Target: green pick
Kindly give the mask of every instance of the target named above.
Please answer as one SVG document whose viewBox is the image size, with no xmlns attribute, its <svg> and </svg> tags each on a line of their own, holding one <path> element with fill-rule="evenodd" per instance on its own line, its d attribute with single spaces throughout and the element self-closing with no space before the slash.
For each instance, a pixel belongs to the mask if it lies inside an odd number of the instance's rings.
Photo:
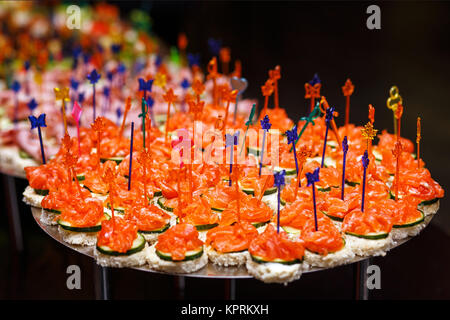
<svg viewBox="0 0 450 320">
<path fill-rule="evenodd" d="M 297 144 L 300 139 L 300 138 L 306 129 L 309 123 L 310 123 L 313 125 L 315 125 L 314 120 L 315 119 L 319 117 L 321 113 L 320 106 L 320 102 L 317 102 L 314 108 L 307 117 L 302 117 L 301 116 L 300 121 L 306 121 L 299 134 L 296 141 L 295 140 L 295 145 L 297 145 Z M 290 150 L 291 153 L 293 149 L 293 145 Z"/>
<path fill-rule="evenodd" d="M 252 120 L 255 114 L 256 108 L 256 104 L 253 104 L 249 117 L 245 124 L 247 126 L 246 129 L 244 136 L 243 142 L 240 153 L 241 155 L 244 146 L 245 144 L 247 132 L 249 128 L 249 127 L 252 123 Z"/>
</svg>

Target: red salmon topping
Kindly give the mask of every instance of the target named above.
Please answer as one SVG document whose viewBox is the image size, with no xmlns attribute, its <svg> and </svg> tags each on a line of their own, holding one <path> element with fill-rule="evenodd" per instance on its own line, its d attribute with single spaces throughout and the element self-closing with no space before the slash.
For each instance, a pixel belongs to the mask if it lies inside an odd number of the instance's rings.
<svg viewBox="0 0 450 320">
<path fill-rule="evenodd" d="M 272 225 L 268 225 L 264 232 L 258 235 L 251 243 L 248 250 L 251 255 L 259 257 L 267 261 L 272 261 L 279 259 L 286 261 L 291 261 L 297 259 L 303 260 L 304 250 L 303 241 L 299 239 L 295 241 L 289 240 L 286 233 L 281 230 L 278 234 Z"/>
<path fill-rule="evenodd" d="M 196 226 L 198 225 L 215 224 L 219 222 L 219 215 L 216 213 L 212 213 L 211 208 L 206 200 L 201 197 L 197 197 L 192 199 L 192 201 L 187 206 L 182 209 L 182 213 L 181 222 L 183 223 L 190 224 Z"/>
<path fill-rule="evenodd" d="M 224 253 L 233 252 L 237 252 L 247 250 L 249 246 L 251 241 L 258 235 L 258 232 L 254 226 L 244 221 L 243 222 L 225 226 L 220 226 L 212 229 L 208 231 L 207 235 L 206 244 L 211 246 L 218 252 Z"/>
<path fill-rule="evenodd" d="M 132 221 L 137 225 L 138 230 L 143 231 L 151 231 L 160 229 L 169 224 L 170 216 L 158 207 L 154 205 L 145 205 L 142 203 L 135 203 L 130 209 L 126 211 L 124 219 Z"/>
<path fill-rule="evenodd" d="M 250 195 L 244 194 L 240 196 L 240 203 L 239 218 L 238 216 L 237 205 L 237 201 L 235 200 L 231 201 L 223 212 L 220 222 L 221 225 L 229 225 L 239 221 L 240 216 L 240 219 L 251 223 L 259 223 L 268 221 L 273 217 L 273 212 L 271 208 L 265 203 L 263 201 L 259 202 L 258 199 Z"/>
<path fill-rule="evenodd" d="M 94 226 L 100 222 L 101 220 L 105 219 L 102 202 L 101 200 L 93 198 L 87 198 L 83 201 L 75 201 L 68 205 L 64 206 L 61 210 L 61 214 L 55 217 L 56 220 L 61 220 L 69 223 L 75 227 L 90 227 Z"/>
<path fill-rule="evenodd" d="M 318 231 L 315 230 L 315 225 L 313 220 L 309 219 L 306 224 L 302 233 L 301 232 L 301 237 L 304 242 L 305 247 L 312 252 L 324 255 L 338 251 L 344 247 L 344 242 L 341 234 L 337 228 L 331 223 L 318 223 Z"/>
<path fill-rule="evenodd" d="M 172 260 L 179 261 L 184 259 L 187 251 L 196 250 L 202 247 L 203 243 L 198 237 L 198 232 L 194 226 L 187 224 L 177 224 L 169 229 L 158 237 L 158 241 L 155 247 L 157 250 L 167 254 L 172 254 Z"/>
<path fill-rule="evenodd" d="M 134 241 L 137 237 L 137 233 L 138 229 L 135 223 L 116 216 L 112 219 L 103 221 L 102 223 L 102 227 L 98 235 L 97 242 L 97 246 L 108 246 L 111 250 L 122 253 L 126 253 L 131 248 Z"/>
<path fill-rule="evenodd" d="M 346 232 L 349 232 L 361 235 L 367 235 L 373 233 L 389 233 L 391 230 L 393 225 L 393 221 L 389 213 L 383 213 L 379 208 L 375 207 L 369 207 L 363 212 L 359 209 L 355 209 L 345 216 L 343 221 L 342 230 Z"/>
</svg>

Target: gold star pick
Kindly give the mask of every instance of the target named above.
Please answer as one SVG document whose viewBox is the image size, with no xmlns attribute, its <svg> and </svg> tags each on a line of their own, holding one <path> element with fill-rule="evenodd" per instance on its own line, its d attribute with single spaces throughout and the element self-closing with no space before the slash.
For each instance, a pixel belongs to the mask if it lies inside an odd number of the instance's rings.
<svg viewBox="0 0 450 320">
<path fill-rule="evenodd" d="M 162 73 L 157 73 L 155 76 L 154 83 L 155 85 L 160 87 L 163 88 L 166 86 L 167 79 L 166 74 Z"/>
<path fill-rule="evenodd" d="M 69 88 L 67 87 L 63 87 L 62 89 L 55 87 L 54 89 L 56 100 L 60 100 L 68 102 L 69 100 L 70 102 L 69 93 Z"/>
<path fill-rule="evenodd" d="M 364 127 L 361 131 L 362 137 L 366 140 L 367 148 L 368 150 L 369 148 L 369 141 L 372 141 L 376 136 L 378 130 L 376 129 L 374 129 L 373 124 L 369 121 Z"/>
</svg>

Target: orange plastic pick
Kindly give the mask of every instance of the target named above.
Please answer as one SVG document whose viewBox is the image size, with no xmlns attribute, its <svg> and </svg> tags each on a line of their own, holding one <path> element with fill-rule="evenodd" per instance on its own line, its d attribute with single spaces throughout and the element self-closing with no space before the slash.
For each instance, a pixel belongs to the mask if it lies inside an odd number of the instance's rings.
<svg viewBox="0 0 450 320">
<path fill-rule="evenodd" d="M 66 102 L 70 101 L 69 94 L 69 88 L 65 87 L 61 89 L 55 87 L 54 89 L 56 100 L 61 100 L 62 113 L 64 126 L 65 133 L 67 133 L 67 124 L 65 108 L 65 102 Z"/>
<path fill-rule="evenodd" d="M 296 200 L 300 183 L 301 175 L 303 168 L 307 158 L 312 156 L 312 150 L 305 146 L 302 146 L 298 152 L 297 150 L 297 157 L 299 165 L 299 171 L 297 177 L 297 181 L 295 191 L 295 196 L 294 201 Z"/>
<path fill-rule="evenodd" d="M 235 63 L 235 68 L 233 72 L 232 76 L 239 78 L 241 78 L 242 74 L 242 67 L 241 62 L 240 60 L 236 60 Z"/>
<path fill-rule="evenodd" d="M 149 150 L 147 149 L 143 149 L 145 150 L 142 150 L 137 159 L 139 163 L 140 163 L 144 170 L 143 180 L 144 188 L 144 198 L 147 199 L 148 199 L 147 194 L 147 182 L 146 184 L 147 176 L 147 168 L 150 164 L 151 160 L 151 154 Z"/>
<path fill-rule="evenodd" d="M 273 69 L 275 70 L 269 70 L 269 76 L 272 80 L 274 84 L 274 99 L 275 109 L 278 109 L 279 107 L 279 98 L 278 85 L 278 81 L 281 77 L 281 69 L 279 65 L 278 65 Z"/>
<path fill-rule="evenodd" d="M 401 155 L 403 147 L 400 141 L 397 141 L 395 144 L 394 148 L 392 151 L 393 154 L 396 158 L 396 165 L 395 182 L 396 180 L 395 189 L 395 200 L 398 201 L 398 197 L 399 175 L 399 159 Z"/>
<path fill-rule="evenodd" d="M 115 218 L 114 211 L 114 205 L 113 198 L 115 183 L 116 176 L 117 174 L 113 168 L 112 170 L 109 166 L 108 169 L 107 167 L 103 176 L 103 180 L 108 184 L 109 190 L 109 199 L 112 215 L 113 223 L 114 221 L 114 216 Z"/>
<path fill-rule="evenodd" d="M 339 116 L 339 113 L 337 111 L 333 111 L 333 116 L 331 120 L 331 127 L 336 139 L 338 143 L 339 148 L 341 148 L 341 142 L 337 127 L 337 126 L 334 119 Z M 323 96 L 322 96 L 319 104 L 321 111 L 324 115 L 325 117 L 326 111 L 329 107 L 329 105 L 325 97 Z"/>
<path fill-rule="evenodd" d="M 273 81 L 270 79 L 268 79 L 263 86 L 261 86 L 262 93 L 265 98 L 265 101 L 263 110 L 261 116 L 265 116 L 267 113 L 268 104 L 269 96 L 273 94 L 274 88 Z"/>
<path fill-rule="evenodd" d="M 217 58 L 215 57 L 213 57 L 208 64 L 207 68 L 208 72 L 207 80 L 208 79 L 212 79 L 213 81 L 213 104 L 216 105 L 217 105 L 217 91 L 216 80 L 219 76 L 217 69 Z"/>
<path fill-rule="evenodd" d="M 200 95 L 204 92 L 205 88 L 205 86 L 200 79 L 195 79 L 192 84 L 192 88 L 195 94 L 196 94 L 197 102 L 201 101 L 200 100 Z"/>
<path fill-rule="evenodd" d="M 229 72 L 229 63 L 231 59 L 230 52 L 230 48 L 228 47 L 223 47 L 222 49 L 221 47 L 219 54 L 220 60 L 222 63 L 222 71 L 224 75 L 227 75 Z"/>
<path fill-rule="evenodd" d="M 309 83 L 305 83 L 305 99 L 311 99 L 310 104 L 310 111 L 311 113 L 314 107 L 315 99 L 316 98 L 320 98 L 320 95 L 321 83 L 317 83 L 313 86 L 312 87 Z"/>
<path fill-rule="evenodd" d="M 416 139 L 417 147 L 417 155 L 418 165 L 418 169 L 420 169 L 420 149 L 421 131 L 421 119 L 419 116 L 417 119 L 417 135 Z"/>
<path fill-rule="evenodd" d="M 172 88 L 170 88 L 163 96 L 164 100 L 168 103 L 167 116 L 165 130 L 165 143 L 167 143 L 168 132 L 168 128 L 170 119 L 170 106 L 175 102 L 178 97 L 179 96 L 175 95 Z"/>
<path fill-rule="evenodd" d="M 185 33 L 183 32 L 179 34 L 178 39 L 178 47 L 183 53 L 186 48 L 188 43 L 188 40 Z"/>
<path fill-rule="evenodd" d="M 394 112 L 395 119 L 397 120 L 397 140 L 399 140 L 401 131 L 401 120 L 403 113 L 403 106 L 401 102 L 399 102 L 395 111 Z"/>
<path fill-rule="evenodd" d="M 226 111 L 224 119 L 224 129 L 225 129 L 229 113 L 229 107 L 230 103 L 235 101 L 238 93 L 238 90 L 229 90 L 229 88 L 226 92 L 224 99 L 227 103 L 226 107 Z"/>
<path fill-rule="evenodd" d="M 375 108 L 370 104 L 369 105 L 368 117 L 370 121 L 372 124 L 373 126 L 375 113 Z"/>
<path fill-rule="evenodd" d="M 97 153 L 99 161 L 100 164 L 100 149 L 101 135 L 104 129 L 104 122 L 102 117 L 97 117 L 94 122 L 95 123 L 91 124 L 91 128 L 97 133 Z"/>
<path fill-rule="evenodd" d="M 130 110 L 131 106 L 131 97 L 129 96 L 126 101 L 125 109 L 123 119 L 120 130 L 119 136 L 122 136 L 125 125 L 128 112 Z"/>
<path fill-rule="evenodd" d="M 348 135 L 348 129 L 350 110 L 350 96 L 353 94 L 354 90 L 354 86 L 351 81 L 350 79 L 347 79 L 344 86 L 342 86 L 342 90 L 343 94 L 346 98 L 346 108 L 345 119 L 346 135 Z"/>
</svg>

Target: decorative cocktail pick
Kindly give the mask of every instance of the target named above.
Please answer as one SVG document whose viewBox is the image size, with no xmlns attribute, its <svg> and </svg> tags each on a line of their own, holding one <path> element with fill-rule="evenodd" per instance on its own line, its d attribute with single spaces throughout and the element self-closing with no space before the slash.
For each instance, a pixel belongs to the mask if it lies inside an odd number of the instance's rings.
<svg viewBox="0 0 450 320">
<path fill-rule="evenodd" d="M 75 101 L 74 104 L 72 111 L 72 116 L 76 123 L 77 127 L 77 131 L 78 147 L 78 152 L 79 156 L 81 155 L 80 138 L 80 126 L 79 124 L 82 112 L 82 108 L 79 105 L 77 101 Z"/>
<path fill-rule="evenodd" d="M 134 122 L 131 122 L 131 131 L 130 148 L 129 165 L 128 184 L 128 191 L 130 191 L 131 187 L 132 173 L 132 169 L 133 153 L 133 149 L 134 131 Z"/>
<path fill-rule="evenodd" d="M 296 200 L 298 192 L 299 187 L 301 187 L 301 174 L 303 169 L 304 163 L 305 163 L 307 158 L 312 156 L 312 151 L 305 146 L 302 146 L 300 150 L 297 153 L 297 157 L 299 164 L 299 171 L 297 175 L 297 179 L 298 183 L 296 184 L 295 193 L 295 200 Z"/>
<path fill-rule="evenodd" d="M 279 107 L 279 96 L 278 85 L 278 81 L 281 77 L 281 69 L 279 65 L 277 65 L 274 69 L 269 71 L 269 76 L 272 80 L 274 84 L 274 99 L 275 109 L 278 109 Z"/>
<path fill-rule="evenodd" d="M 294 126 L 291 130 L 287 130 L 286 133 L 288 144 L 292 144 L 295 163 L 297 176 L 299 175 L 299 168 L 297 159 L 297 155 L 295 145 L 298 135 L 297 134 L 297 125 L 294 125 Z"/>
<path fill-rule="evenodd" d="M 337 141 L 339 148 L 341 147 L 341 141 L 335 121 L 334 117 L 338 117 L 339 116 L 338 112 L 334 111 L 333 112 L 333 116 L 330 123 L 331 127 Z M 320 104 L 321 112 L 325 114 L 326 114 L 326 111 L 329 107 L 329 105 L 325 97 L 323 95 L 320 100 Z"/>
<path fill-rule="evenodd" d="M 12 83 L 12 85 L 11 89 L 14 91 L 15 99 L 14 120 L 13 118 L 14 124 L 17 124 L 17 119 L 19 104 L 18 97 L 18 93 L 21 87 L 20 83 L 16 80 Z"/>
<path fill-rule="evenodd" d="M 421 159 L 420 156 L 420 149 L 421 131 L 421 119 L 419 116 L 417 119 L 417 134 L 416 138 L 417 148 L 417 158 L 416 156 L 418 163 L 418 169 L 422 168 L 421 167 L 420 162 Z"/>
<path fill-rule="evenodd" d="M 217 85 L 216 80 L 219 76 L 219 74 L 217 70 L 217 58 L 215 57 L 213 57 L 208 64 L 207 68 L 208 72 L 207 80 L 212 79 L 213 83 L 213 104 L 216 105 L 217 105 L 218 102 L 217 97 Z"/>
<path fill-rule="evenodd" d="M 265 146 L 266 133 L 268 132 L 271 127 L 270 119 L 269 119 L 268 115 L 265 115 L 263 119 L 260 121 L 262 129 L 263 129 L 263 137 L 261 153 L 261 157 L 259 167 L 259 176 L 261 176 L 263 162 L 263 158 Z"/>
<path fill-rule="evenodd" d="M 97 73 L 96 69 L 93 69 L 91 73 L 87 75 L 87 79 L 89 80 L 90 84 L 92 84 L 93 88 L 93 96 L 92 100 L 93 108 L 93 121 L 95 121 L 96 117 L 96 101 L 95 97 L 96 95 L 96 91 L 95 86 L 98 81 L 101 77 L 101 75 Z"/>
<path fill-rule="evenodd" d="M 120 106 L 117 109 L 116 107 L 116 111 L 115 109 L 117 119 L 116 124 L 118 127 L 120 124 L 120 120 L 122 116 L 122 110 Z"/>
<path fill-rule="evenodd" d="M 369 121 L 361 130 L 362 136 L 366 141 L 366 149 L 369 150 L 373 139 L 375 138 L 378 130 L 374 128 L 371 122 Z M 370 145 L 369 143 L 370 141 Z"/>
<path fill-rule="evenodd" d="M 152 125 L 156 127 L 157 126 L 154 113 L 153 107 L 154 103 L 154 99 L 149 95 L 146 102 L 147 104 L 147 108 L 150 113 L 150 117 L 151 119 Z"/>
<path fill-rule="evenodd" d="M 145 121 L 147 113 L 146 103 L 144 99 L 145 98 L 142 98 L 141 103 L 141 115 L 140 113 L 138 117 L 140 117 L 142 118 L 142 122 L 143 140 L 143 149 L 147 148 L 146 147 L 145 138 L 146 140 L 145 127 Z"/>
<path fill-rule="evenodd" d="M 399 104 L 402 104 L 402 98 L 397 87 L 398 86 L 393 86 L 390 88 L 389 95 L 390 95 L 388 99 L 387 100 L 387 107 L 393 111 L 394 127 L 394 134 L 398 135 L 397 134 L 397 123 L 395 115 L 395 113 Z"/>
<path fill-rule="evenodd" d="M 200 69 L 200 56 L 201 55 L 197 54 L 188 53 L 187 56 L 188 64 L 192 71 L 195 79 L 197 74 Z"/>
<path fill-rule="evenodd" d="M 190 88 L 191 84 L 187 78 L 184 78 L 180 84 L 180 85 L 183 90 L 183 97 L 181 106 L 182 112 L 185 112 L 185 105 L 187 102 L 188 98 L 187 94 L 187 90 Z"/>
<path fill-rule="evenodd" d="M 31 112 L 33 112 L 34 108 L 35 110 L 38 105 L 35 99 L 33 98 L 31 99 L 27 105 Z"/>
<path fill-rule="evenodd" d="M 65 133 L 67 133 L 67 124 L 65 108 L 65 103 L 66 101 L 70 101 L 69 96 L 69 88 L 65 87 L 61 89 L 55 87 L 54 89 L 55 95 L 56 100 L 60 100 L 61 102 L 61 107 Z"/>
<path fill-rule="evenodd" d="M 246 125 L 246 129 L 244 135 L 243 143 L 241 148 L 240 153 L 241 154 L 246 143 L 246 138 L 249 127 L 252 123 L 252 120 L 255 114 L 256 110 L 256 104 L 253 104 L 251 111 L 249 115 L 249 117 L 245 124 Z"/>
<path fill-rule="evenodd" d="M 341 199 L 344 200 L 344 196 L 345 180 L 345 173 L 346 161 L 346 157 L 348 150 L 348 145 L 347 136 L 345 136 L 342 142 L 343 157 L 343 161 L 342 176 Z"/>
<path fill-rule="evenodd" d="M 330 123 L 333 118 L 334 107 L 329 107 L 331 108 L 326 109 L 326 117 L 325 115 L 326 128 L 324 140 L 323 152 L 322 155 L 321 168 L 323 168 L 324 164 L 325 154 L 326 150 L 327 136 L 330 125 Z"/>
<path fill-rule="evenodd" d="M 239 92 L 238 93 L 236 97 L 234 113 L 233 124 L 237 123 L 236 122 L 237 115 L 238 111 L 238 104 L 240 96 L 241 96 L 246 89 L 248 85 L 248 81 L 244 78 L 240 78 L 236 76 L 233 76 L 230 81 L 231 86 L 232 90 L 236 90 Z"/>
<path fill-rule="evenodd" d="M 240 131 L 237 131 L 233 134 L 227 134 L 225 135 L 226 141 L 226 147 L 230 147 L 230 171 L 229 176 L 230 174 L 229 181 L 229 185 L 231 188 L 232 183 L 232 179 L 231 177 L 233 164 L 234 156 L 233 157 L 234 146 L 238 144 L 239 139 L 239 135 Z"/>
<path fill-rule="evenodd" d="M 146 81 L 142 78 L 140 78 L 138 79 L 139 83 L 139 91 L 143 91 L 143 96 L 146 101 L 147 98 L 147 91 L 150 92 L 152 91 L 153 79 Z"/>
<path fill-rule="evenodd" d="M 143 149 L 139 155 L 137 160 L 141 165 L 143 168 L 144 172 L 143 176 L 144 192 L 144 198 L 147 199 L 148 199 L 147 194 L 147 182 L 146 184 L 147 177 L 147 169 L 150 164 L 151 160 L 151 155 L 150 150 L 146 149 Z"/>
<path fill-rule="evenodd" d="M 73 105 L 76 99 L 79 85 L 79 83 L 76 79 L 72 77 L 70 80 L 70 87 L 72 90 L 71 98 L 73 103 L 72 106 L 73 108 Z"/>
<path fill-rule="evenodd" d="M 348 128 L 350 112 L 350 96 L 353 94 L 354 90 L 354 86 L 350 79 L 347 79 L 344 86 L 342 86 L 342 90 L 343 94 L 346 98 L 345 120 L 345 125 L 346 135 L 348 135 Z"/>
<path fill-rule="evenodd" d="M 165 129 L 165 143 L 167 143 L 168 132 L 169 128 L 170 114 L 170 108 L 173 103 L 177 101 L 178 96 L 174 94 L 173 90 L 171 87 L 163 96 L 164 100 L 166 101 L 168 105 L 167 112 L 166 124 Z"/>
<path fill-rule="evenodd" d="M 367 169 L 368 166 L 370 161 L 368 156 L 368 152 L 366 149 L 362 158 L 362 164 L 364 169 L 363 174 L 363 179 L 362 194 L 361 211 L 364 212 L 365 196 L 366 179 Z"/>
<path fill-rule="evenodd" d="M 261 115 L 267 115 L 267 111 L 269 98 L 272 94 L 274 90 L 273 81 L 270 79 L 268 79 L 263 86 L 261 86 L 262 93 L 265 98 L 264 107 L 262 111 Z"/>
<path fill-rule="evenodd" d="M 242 65 L 240 60 L 235 60 L 235 68 L 232 74 L 232 77 L 241 78 L 242 74 Z"/>
<path fill-rule="evenodd" d="M 40 143 L 42 160 L 43 164 L 46 164 L 44 149 L 41 131 L 41 127 L 46 127 L 45 118 L 45 113 L 42 113 L 37 119 L 35 116 L 31 115 L 28 117 L 31 124 L 31 129 L 38 128 L 38 132 Z"/>
<path fill-rule="evenodd" d="M 192 123 L 193 141 L 197 141 L 196 137 L 195 124 L 202 112 L 204 107 L 205 103 L 204 101 L 196 100 L 198 101 L 193 100 L 189 100 L 188 102 L 190 111 L 194 116 L 194 120 Z M 223 130 L 225 126 L 223 122 L 220 130 Z M 190 167 L 190 174 L 192 171 L 192 164 Z M 197 153 L 197 146 L 196 145 L 194 149 Z M 201 150 L 201 145 L 200 148 Z"/>
<path fill-rule="evenodd" d="M 402 145 L 400 141 L 396 141 L 394 148 L 392 151 L 392 152 L 396 159 L 396 163 L 395 182 L 395 200 L 398 201 L 398 196 L 399 176 L 399 160 L 403 149 Z"/>
<path fill-rule="evenodd" d="M 108 110 L 110 109 L 110 88 L 105 86 L 103 89 L 103 94 L 105 98 L 105 103 L 103 109 L 103 114 Z"/>
<path fill-rule="evenodd" d="M 24 62 L 25 78 L 25 91 L 27 95 L 28 95 L 30 91 L 30 87 L 29 82 L 30 82 L 29 77 L 30 62 L 28 60 Z"/>
<path fill-rule="evenodd" d="M 115 183 L 117 172 L 113 169 L 109 167 L 108 168 L 107 167 L 103 176 L 103 180 L 108 184 L 109 194 L 109 199 L 112 215 L 113 224 L 115 220 L 114 207 L 114 203 Z"/>
<path fill-rule="evenodd" d="M 315 101 L 316 98 L 320 98 L 321 81 L 320 80 L 317 74 L 315 74 L 313 78 L 309 83 L 305 83 L 305 99 L 310 99 L 310 112 L 312 112 L 314 107 Z"/>
<path fill-rule="evenodd" d="M 228 75 L 229 71 L 229 63 L 231 59 L 230 52 L 230 48 L 228 47 L 224 47 L 220 49 L 219 53 L 219 57 L 222 64 L 222 72 L 224 75 Z"/>
<path fill-rule="evenodd" d="M 238 91 L 236 90 L 231 90 L 227 89 L 225 94 L 223 98 L 226 102 L 226 110 L 224 120 L 225 125 L 224 128 L 225 128 L 227 122 L 229 111 L 229 104 L 237 99 Z"/>
<path fill-rule="evenodd" d="M 309 113 L 308 117 L 302 117 L 301 116 L 300 121 L 306 121 L 306 122 L 298 135 L 296 142 L 297 145 L 299 143 L 297 142 L 301 139 L 300 138 L 306 129 L 309 123 L 310 124 L 315 125 L 314 120 L 315 119 L 319 117 L 321 113 L 320 106 L 320 104 L 321 103 L 317 102 L 312 112 Z M 294 151 L 293 150 L 293 147 L 291 147 L 290 152 Z"/>
<path fill-rule="evenodd" d="M 317 231 L 318 230 L 317 211 L 316 206 L 315 187 L 315 182 L 318 182 L 319 180 L 319 174 L 320 168 L 316 168 L 312 173 L 306 173 L 307 182 L 307 186 L 312 186 L 313 203 L 314 209 L 315 231 L 316 230 Z"/>
<path fill-rule="evenodd" d="M 183 61 L 186 57 L 185 58 L 186 51 L 185 51 L 188 44 L 188 39 L 185 33 L 183 32 L 178 35 L 178 39 L 177 43 L 178 49 L 179 49 L 183 59 Z"/>
<path fill-rule="evenodd" d="M 396 109 L 394 113 L 394 116 L 397 122 L 397 140 L 401 139 L 400 138 L 401 132 L 401 120 L 403 113 L 404 109 L 402 104 L 403 103 L 399 102 Z"/>
<path fill-rule="evenodd" d="M 104 122 L 102 117 L 98 117 L 98 119 L 97 117 L 92 125 L 91 123 L 91 128 L 92 128 L 95 133 L 96 131 L 97 137 L 97 152 L 99 164 L 100 164 L 101 160 L 100 146 L 101 144 L 101 136 L 104 129 Z"/>
<path fill-rule="evenodd" d="M 368 112 L 368 118 L 369 120 L 372 124 L 373 126 L 375 114 L 375 108 L 370 104 L 369 103 Z"/>
<path fill-rule="evenodd" d="M 127 115 L 129 111 L 131 108 L 131 97 L 129 96 L 126 101 L 125 106 L 125 108 L 123 116 L 122 122 L 119 133 L 119 136 L 122 136 L 125 126 Z"/>
<path fill-rule="evenodd" d="M 196 79 L 193 81 L 192 88 L 196 96 L 197 102 L 201 101 L 200 100 L 200 95 L 204 92 L 205 88 L 205 86 L 200 79 Z"/>
<path fill-rule="evenodd" d="M 208 41 L 208 45 L 210 53 L 215 56 L 218 56 L 220 52 L 220 50 L 222 46 L 222 41 L 219 39 L 209 38 Z"/>
<path fill-rule="evenodd" d="M 277 188 L 278 192 L 277 193 L 277 233 L 279 233 L 280 225 L 280 200 L 281 188 L 284 184 L 285 186 L 285 170 L 280 171 L 282 172 L 275 172 L 274 175 L 274 184 Z"/>
</svg>

